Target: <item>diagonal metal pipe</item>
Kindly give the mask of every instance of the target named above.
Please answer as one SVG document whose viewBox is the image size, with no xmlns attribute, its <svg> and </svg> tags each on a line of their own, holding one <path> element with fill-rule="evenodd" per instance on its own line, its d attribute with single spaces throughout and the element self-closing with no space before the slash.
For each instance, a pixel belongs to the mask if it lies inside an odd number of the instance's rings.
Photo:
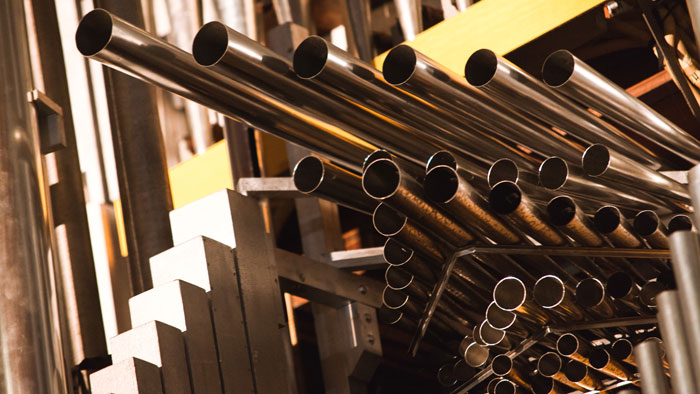
<svg viewBox="0 0 700 394">
<path fill-rule="evenodd" d="M 617 247 L 630 248 L 640 248 L 644 246 L 642 240 L 638 238 L 633 231 L 631 226 L 618 208 L 614 206 L 609 205 L 601 207 L 595 214 L 594 222 L 598 231 L 605 236 Z"/>
<path fill-rule="evenodd" d="M 553 275 L 547 275 L 539 279 L 536 283 L 533 290 L 533 298 L 539 305 L 547 311 L 555 314 L 566 321 L 578 321 L 583 320 L 586 316 L 583 310 L 576 304 L 574 296 L 561 279 Z"/>
<path fill-rule="evenodd" d="M 532 294 L 527 289 L 523 282 L 514 277 L 507 277 L 498 282 L 493 291 L 493 298 L 498 307 L 506 311 L 510 311 L 527 320 L 534 323 L 544 324 L 551 321 L 551 317 L 539 306 L 532 300 Z"/>
<path fill-rule="evenodd" d="M 575 360 L 571 360 L 564 366 L 564 372 L 567 378 L 567 379 L 588 390 L 599 390 L 603 388 L 602 377 L 591 368 L 586 365 Z"/>
<path fill-rule="evenodd" d="M 605 286 L 599 279 L 593 278 L 587 278 L 582 280 L 577 284 L 575 293 L 576 301 L 579 305 L 588 311 L 602 318 L 612 318 L 618 309 L 611 299 L 606 295 Z"/>
<path fill-rule="evenodd" d="M 588 360 L 591 367 L 605 374 L 618 379 L 625 380 L 633 380 L 633 375 L 628 368 L 624 366 L 619 362 L 611 357 L 610 353 L 605 349 L 601 347 L 597 347 L 592 350 Z"/>
<path fill-rule="evenodd" d="M 668 235 L 668 230 L 662 222 L 656 212 L 649 210 L 641 211 L 635 216 L 633 223 L 633 227 L 638 235 L 645 239 L 652 248 L 667 249 L 669 246 L 667 237 Z"/>
<path fill-rule="evenodd" d="M 593 227 L 592 221 L 582 212 L 573 199 L 567 196 L 557 196 L 550 201 L 547 206 L 547 212 L 549 221 L 579 244 L 591 247 L 602 247 L 606 242 Z"/>
<path fill-rule="evenodd" d="M 537 360 L 537 370 L 540 375 L 557 381 L 567 386 L 576 390 L 582 390 L 582 387 L 573 382 L 568 379 L 563 371 L 564 362 L 558 354 L 554 352 L 546 352 Z"/>
<path fill-rule="evenodd" d="M 659 328 L 665 345 L 669 350 L 666 354 L 670 368 L 672 386 L 674 390 L 680 393 L 692 393 L 697 392 L 697 374 L 692 364 L 691 347 L 691 339 L 685 326 L 683 320 L 683 311 L 681 305 L 680 298 L 677 290 L 669 290 L 658 295 L 657 300 L 658 311 L 657 316 Z"/>
<path fill-rule="evenodd" d="M 678 214 L 673 216 L 669 221 L 667 226 L 669 233 L 673 233 L 677 231 L 690 231 L 694 229 L 693 222 L 689 215 L 682 214 Z"/>
</svg>

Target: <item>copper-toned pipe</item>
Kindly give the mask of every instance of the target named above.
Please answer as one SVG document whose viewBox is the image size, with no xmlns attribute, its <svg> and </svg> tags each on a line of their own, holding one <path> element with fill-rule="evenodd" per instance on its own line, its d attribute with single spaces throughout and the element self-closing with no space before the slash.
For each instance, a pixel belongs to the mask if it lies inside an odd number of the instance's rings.
<svg viewBox="0 0 700 394">
<path fill-rule="evenodd" d="M 445 258 L 442 245 L 437 244 L 434 240 L 406 216 L 385 204 L 381 203 L 376 208 L 373 214 L 373 224 L 375 229 L 383 236 L 390 237 L 401 244 L 435 261 L 441 261 Z"/>
<path fill-rule="evenodd" d="M 589 356 L 589 364 L 598 371 L 618 379 L 626 380 L 630 380 L 634 377 L 629 370 L 619 362 L 611 357 L 610 353 L 605 349 L 601 347 L 598 347 L 593 349 Z"/>
<path fill-rule="evenodd" d="M 494 300 L 501 309 L 514 312 L 519 316 L 534 323 L 548 323 L 551 319 L 546 312 L 531 299 L 532 296 L 522 281 L 514 277 L 507 277 L 499 281 L 493 291 Z"/>
<path fill-rule="evenodd" d="M 599 390 L 604 387 L 600 375 L 586 365 L 575 360 L 571 360 L 564 366 L 564 371 L 567 378 L 578 385 L 588 390 Z"/>
<path fill-rule="evenodd" d="M 689 231 L 693 230 L 693 224 L 692 220 L 689 215 L 679 214 L 674 216 L 670 219 L 668 223 L 668 229 L 670 234 L 676 231 Z"/>
<path fill-rule="evenodd" d="M 503 310 L 497 305 L 495 301 L 492 301 L 488 306 L 486 310 L 486 320 L 491 327 L 500 330 L 505 330 L 509 333 L 522 337 L 528 336 L 531 330 L 523 324 L 523 319 L 518 319 L 516 314 L 512 312 Z"/>
<path fill-rule="evenodd" d="M 551 200 L 547 206 L 547 211 L 550 222 L 556 226 L 573 239 L 582 245 L 592 247 L 600 247 L 604 245 L 605 241 L 593 227 L 593 223 L 578 207 L 572 198 L 565 196 L 558 196 Z"/>
<path fill-rule="evenodd" d="M 617 361 L 624 362 L 631 365 L 636 366 L 633 350 L 633 344 L 629 339 L 621 338 L 614 341 L 611 346 L 610 353 Z"/>
<path fill-rule="evenodd" d="M 656 212 L 650 210 L 646 210 L 638 213 L 635 217 L 633 222 L 633 226 L 637 234 L 644 238 L 652 248 L 668 249 L 668 238 L 667 240 L 668 230 L 666 227 L 661 221 Z"/>
<path fill-rule="evenodd" d="M 601 281 L 595 278 L 588 278 L 579 282 L 576 287 L 575 295 L 577 304 L 578 304 L 590 313 L 591 312 L 602 318 L 609 318 L 613 317 L 617 309 L 615 305 L 610 298 L 606 295 L 605 286 Z"/>
<path fill-rule="evenodd" d="M 529 389 L 527 390 L 532 390 L 532 386 L 525 370 L 525 366 L 521 363 L 512 359 L 506 355 L 497 355 L 492 359 L 491 366 L 494 375 L 499 377 L 506 378 L 514 382 L 520 386 Z"/>
<path fill-rule="evenodd" d="M 533 290 L 533 298 L 539 305 L 547 311 L 554 313 L 566 321 L 576 321 L 584 319 L 585 315 L 583 311 L 576 303 L 574 296 L 561 279 L 553 275 L 547 275 L 538 280 Z"/>
<path fill-rule="evenodd" d="M 634 234 L 631 227 L 617 207 L 611 206 L 604 206 L 597 211 L 594 217 L 594 222 L 599 232 L 605 235 L 616 247 L 633 248 L 639 248 L 643 246 L 643 242 Z"/>
<path fill-rule="evenodd" d="M 568 379 L 563 371 L 564 364 L 562 358 L 557 354 L 553 352 L 547 352 L 538 358 L 537 367 L 538 373 L 546 378 L 550 378 L 576 390 L 580 390 L 583 388 Z"/>
</svg>

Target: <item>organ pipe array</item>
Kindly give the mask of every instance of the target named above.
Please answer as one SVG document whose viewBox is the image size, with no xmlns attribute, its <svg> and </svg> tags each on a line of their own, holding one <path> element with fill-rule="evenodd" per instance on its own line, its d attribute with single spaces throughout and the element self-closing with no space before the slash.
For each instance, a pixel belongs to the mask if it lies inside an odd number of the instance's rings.
<svg viewBox="0 0 700 394">
<path fill-rule="evenodd" d="M 384 248 L 386 286 L 379 315 L 383 322 L 414 334 L 430 318 L 424 339 L 453 359 L 435 373 L 446 387 L 471 380 L 482 393 L 558 393 L 638 386 L 651 393 L 668 392 L 668 376 L 675 392 L 696 392 L 700 351 L 699 244 L 693 229 L 692 199 L 700 199 L 700 171 L 690 172 L 690 188 L 663 174 L 662 170 L 683 170 L 673 163 L 700 163 L 700 143 L 695 138 L 605 78 L 568 51 L 556 51 L 543 63 L 541 82 L 488 49 L 477 51 L 466 61 L 464 78 L 404 44 L 390 50 L 380 71 L 314 35 L 298 45 L 291 62 L 217 21 L 204 25 L 194 38 L 191 55 L 99 8 L 83 17 L 76 33 L 77 49 L 86 56 L 312 151 L 317 155 L 302 158 L 294 168 L 294 183 L 298 190 L 370 214 L 376 231 L 387 238 Z M 498 254 L 474 254 L 458 258 L 447 272 L 444 267 L 455 251 L 472 246 L 503 248 Z M 509 254 L 508 247 L 569 249 L 572 253 Z M 433 311 L 428 308 L 441 281 L 447 284 Z M 590 255 L 591 247 L 637 254 Z M 673 264 L 660 252 L 671 247 Z M 616 319 L 621 324 L 588 324 Z M 638 136 L 652 145 L 639 144 Z"/>
</svg>

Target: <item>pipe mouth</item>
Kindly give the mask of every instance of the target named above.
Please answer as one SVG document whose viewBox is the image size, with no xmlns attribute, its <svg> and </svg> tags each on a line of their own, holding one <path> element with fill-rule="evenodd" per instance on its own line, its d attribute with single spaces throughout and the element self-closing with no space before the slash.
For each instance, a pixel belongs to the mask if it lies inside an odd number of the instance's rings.
<svg viewBox="0 0 700 394">
<path fill-rule="evenodd" d="M 489 169 L 487 175 L 487 183 L 492 187 L 502 181 L 506 181 L 517 182 L 519 177 L 519 170 L 517 164 L 513 160 L 507 159 L 499 159 L 492 164 Z"/>
<path fill-rule="evenodd" d="M 483 346 L 487 346 L 487 345 L 483 340 L 481 337 L 480 330 L 480 325 L 475 325 L 472 330 L 472 333 L 473 341 L 479 345 Z"/>
<path fill-rule="evenodd" d="M 538 177 L 541 185 L 546 188 L 552 190 L 557 190 L 564 186 L 569 176 L 569 169 L 566 161 L 558 157 L 551 157 L 544 160 L 541 164 L 538 171 Z"/>
<path fill-rule="evenodd" d="M 491 379 L 487 385 L 486 393 L 489 394 L 494 394 L 495 392 L 495 388 L 496 384 L 502 380 L 504 380 L 500 378 L 493 378 L 495 379 Z"/>
<path fill-rule="evenodd" d="M 496 73 L 498 66 L 498 59 L 495 53 L 488 49 L 480 49 L 472 54 L 467 61 L 464 70 L 465 77 L 470 84 L 475 87 L 480 87 L 490 82 Z"/>
<path fill-rule="evenodd" d="M 512 213 L 518 208 L 522 200 L 522 193 L 519 187 L 513 181 L 501 181 L 492 188 L 489 194 L 489 203 L 492 209 L 497 213 L 505 215 Z"/>
<path fill-rule="evenodd" d="M 384 236 L 389 237 L 394 236 L 397 234 L 403 229 L 407 222 L 407 217 L 401 214 L 385 204 L 379 204 L 372 215 L 373 223 L 375 230 Z"/>
<path fill-rule="evenodd" d="M 464 358 L 468 365 L 476 368 L 484 366 L 487 362 L 489 357 L 490 352 L 487 346 L 479 345 L 477 342 L 473 342 L 467 346 L 464 356 Z"/>
<path fill-rule="evenodd" d="M 610 355 L 605 349 L 601 348 L 594 348 L 591 352 L 588 359 L 591 366 L 596 369 L 600 369 L 605 367 L 610 361 Z"/>
<path fill-rule="evenodd" d="M 403 316 L 402 312 L 398 310 L 389 308 L 384 305 L 382 305 L 377 312 L 379 321 L 385 324 L 389 325 L 393 325 L 399 322 Z"/>
<path fill-rule="evenodd" d="M 609 167 L 611 158 L 610 151 L 606 146 L 599 144 L 594 144 L 586 149 L 582 157 L 582 166 L 585 173 L 591 177 L 595 177 L 603 175 Z"/>
<path fill-rule="evenodd" d="M 386 286 L 382 294 L 382 302 L 387 308 L 396 310 L 401 308 L 409 302 L 409 296 L 399 290 L 395 290 L 388 286 Z"/>
<path fill-rule="evenodd" d="M 667 289 L 666 285 L 658 281 L 654 281 L 652 282 L 647 282 L 641 289 L 639 294 L 639 298 L 640 302 L 646 306 L 652 308 L 657 306 L 656 298 L 658 294 Z"/>
<path fill-rule="evenodd" d="M 539 279 L 535 284 L 533 294 L 535 301 L 541 306 L 546 309 L 553 308 L 559 305 L 563 302 L 566 293 L 566 289 L 562 280 L 554 275 L 546 275 Z"/>
<path fill-rule="evenodd" d="M 593 307 L 599 305 L 603 300 L 605 296 L 605 288 L 602 282 L 595 278 L 587 278 L 582 280 L 577 284 L 575 294 L 576 302 L 583 307 Z"/>
<path fill-rule="evenodd" d="M 298 76 L 304 79 L 311 79 L 319 75 L 323 70 L 327 64 L 329 51 L 328 44 L 324 39 L 318 36 L 310 36 L 299 44 L 293 54 L 293 66 L 294 70 Z"/>
<path fill-rule="evenodd" d="M 525 303 L 527 295 L 527 291 L 523 282 L 517 278 L 513 277 L 506 277 L 499 281 L 496 285 L 493 292 L 495 303 L 496 301 L 497 306 L 506 311 L 512 311 L 517 309 Z"/>
<path fill-rule="evenodd" d="M 686 215 L 681 214 L 675 216 L 670 219 L 668 226 L 669 234 L 678 231 L 692 231 L 693 225 L 691 219 Z"/>
<path fill-rule="evenodd" d="M 378 158 L 366 166 L 362 178 L 362 184 L 363 188 L 368 195 L 375 199 L 380 200 L 388 198 L 395 194 L 399 187 L 401 176 L 398 166 L 393 160 L 382 158 Z"/>
<path fill-rule="evenodd" d="M 84 56 L 91 56 L 95 55 L 105 48 L 111 42 L 113 27 L 113 21 L 110 13 L 103 9 L 95 9 L 84 16 L 81 20 L 76 31 L 75 37 L 77 49 Z"/>
<path fill-rule="evenodd" d="M 617 229 L 621 225 L 622 219 L 622 215 L 618 208 L 613 206 L 604 206 L 597 211 L 594 216 L 594 222 L 599 232 L 603 234 L 607 234 L 611 233 Z"/>
<path fill-rule="evenodd" d="M 510 327 L 515 323 L 516 319 L 516 314 L 512 312 L 503 310 L 493 300 L 487 308 L 486 313 L 486 322 L 494 328 L 500 330 L 505 330 Z"/>
<path fill-rule="evenodd" d="M 566 333 L 559 337 L 556 343 L 556 350 L 562 355 L 568 357 L 574 354 L 578 351 L 579 347 L 579 339 L 575 335 L 570 333 Z"/>
<path fill-rule="evenodd" d="M 447 364 L 439 368 L 437 376 L 438 383 L 444 387 L 450 387 L 458 382 L 454 374 L 453 365 Z"/>
<path fill-rule="evenodd" d="M 228 31 L 226 26 L 220 22 L 214 21 L 202 26 L 195 36 L 192 46 L 192 51 L 194 59 L 199 65 L 207 67 L 213 66 L 219 63 L 226 53 L 228 48 L 229 40 Z"/>
<path fill-rule="evenodd" d="M 314 192 L 321 184 L 324 179 L 325 171 L 324 164 L 320 158 L 313 156 L 306 156 L 299 161 L 296 165 L 293 172 L 293 181 L 296 188 L 301 192 L 307 194 Z"/>
<path fill-rule="evenodd" d="M 560 356 L 553 352 L 547 352 L 540 357 L 537 364 L 537 369 L 542 376 L 549 377 L 551 378 L 561 371 L 562 367 L 562 361 Z"/>
<path fill-rule="evenodd" d="M 426 171 L 429 171 L 438 166 L 447 166 L 457 171 L 457 163 L 454 155 L 447 151 L 439 151 L 434 154 L 428 159 L 426 167 Z"/>
<path fill-rule="evenodd" d="M 517 394 L 517 386 L 511 381 L 506 379 L 502 379 L 495 384 L 494 389 L 494 394 Z"/>
<path fill-rule="evenodd" d="M 617 340 L 612 344 L 611 349 L 611 355 L 616 359 L 622 361 L 628 358 L 632 355 L 633 351 L 633 344 L 628 340 L 623 338 Z"/>
<path fill-rule="evenodd" d="M 467 365 L 463 359 L 460 359 L 454 364 L 453 369 L 453 374 L 458 381 L 466 381 L 472 378 L 477 372 L 475 369 Z"/>
<path fill-rule="evenodd" d="M 544 377 L 544 376 L 537 375 L 532 377 L 532 389 L 535 394 L 549 394 L 555 392 L 559 391 L 555 391 L 555 384 L 553 379 Z"/>
<path fill-rule="evenodd" d="M 550 201 L 547 206 L 547 211 L 550 221 L 557 226 L 564 226 L 569 224 L 576 216 L 577 208 L 573 199 L 567 196 L 557 196 Z"/>
<path fill-rule="evenodd" d="M 660 221 L 658 215 L 653 211 L 649 210 L 645 210 L 638 213 L 635 217 L 633 222 L 633 226 L 636 232 L 642 237 L 646 237 L 654 233 L 659 227 Z"/>
<path fill-rule="evenodd" d="M 494 357 L 491 364 L 494 375 L 501 377 L 506 376 L 511 370 L 513 366 L 513 362 L 509 356 L 503 355 L 498 355 Z"/>
<path fill-rule="evenodd" d="M 400 85 L 408 81 L 415 72 L 417 64 L 417 57 L 414 49 L 406 45 L 399 45 L 392 49 L 385 58 L 383 65 L 383 74 L 386 81 L 393 85 Z"/>
<path fill-rule="evenodd" d="M 414 280 L 414 276 L 398 267 L 393 266 L 389 265 L 385 271 L 385 279 L 387 286 L 395 290 L 402 290 L 408 287 Z"/>
<path fill-rule="evenodd" d="M 568 50 L 558 50 L 549 55 L 543 64 L 542 71 L 542 76 L 545 83 L 551 87 L 558 87 L 564 84 L 569 80 L 573 73 L 575 65 L 574 57 Z"/>
<path fill-rule="evenodd" d="M 611 297 L 616 298 L 623 298 L 629 294 L 632 290 L 634 286 L 634 282 L 630 276 L 623 272 L 616 272 L 609 277 L 606 284 L 606 291 Z"/>
<path fill-rule="evenodd" d="M 494 346 L 500 343 L 504 340 L 506 333 L 504 330 L 494 329 L 496 328 L 491 327 L 489 323 L 485 320 L 479 325 L 479 336 L 486 346 Z"/>
<path fill-rule="evenodd" d="M 395 266 L 400 266 L 407 263 L 414 255 L 414 251 L 401 245 L 399 242 L 391 238 L 388 238 L 385 243 L 383 251 L 383 256 L 385 261 L 389 264 Z"/>
<path fill-rule="evenodd" d="M 457 173 L 453 168 L 446 166 L 437 166 L 427 172 L 424 181 L 424 189 L 427 197 L 431 200 L 437 203 L 449 203 L 457 194 L 460 182 Z"/>
<path fill-rule="evenodd" d="M 663 271 L 657 276 L 656 281 L 663 284 L 664 285 L 669 289 L 673 289 L 677 288 L 676 284 L 675 277 L 672 270 L 668 269 Z"/>
<path fill-rule="evenodd" d="M 565 375 L 570 381 L 574 382 L 579 382 L 586 378 L 588 374 L 588 367 L 581 363 L 574 360 L 570 360 L 564 369 Z"/>
<path fill-rule="evenodd" d="M 363 173 L 365 172 L 364 171 L 370 164 L 379 159 L 387 159 L 392 160 L 392 158 L 391 154 L 387 151 L 383 149 L 379 149 L 372 152 L 364 158 L 363 165 Z"/>
</svg>

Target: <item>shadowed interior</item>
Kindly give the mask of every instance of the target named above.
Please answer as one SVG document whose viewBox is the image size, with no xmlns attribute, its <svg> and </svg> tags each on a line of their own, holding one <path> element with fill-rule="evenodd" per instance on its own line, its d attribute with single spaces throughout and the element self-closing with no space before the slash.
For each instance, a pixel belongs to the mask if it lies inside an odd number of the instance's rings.
<svg viewBox="0 0 700 394">
<path fill-rule="evenodd" d="M 532 387 L 534 394 L 550 394 L 554 389 L 554 383 L 553 379 L 544 377 L 539 375 L 532 376 Z M 554 391 L 557 393 L 560 391 Z"/>
<path fill-rule="evenodd" d="M 322 162 L 319 158 L 312 156 L 307 156 L 299 161 L 295 167 L 293 174 L 293 180 L 296 188 L 303 193 L 311 193 L 319 187 L 323 179 L 324 173 L 324 167 Z"/>
<path fill-rule="evenodd" d="M 639 300 L 645 305 L 649 307 L 656 307 L 656 298 L 659 293 L 667 289 L 667 286 L 657 280 L 652 282 L 647 282 L 641 289 L 639 295 Z"/>
<path fill-rule="evenodd" d="M 610 206 L 606 206 L 601 208 L 595 213 L 594 218 L 594 222 L 598 231 L 604 234 L 608 234 L 614 231 L 620 225 L 622 220 L 620 211 L 616 207 Z"/>
<path fill-rule="evenodd" d="M 563 283 L 557 276 L 548 275 L 541 278 L 536 282 L 533 293 L 535 301 L 541 306 L 545 308 L 552 308 L 558 305 L 563 301 L 565 293 L 565 288 Z"/>
<path fill-rule="evenodd" d="M 404 264 L 409 261 L 412 257 L 414 252 L 410 249 L 403 247 L 399 242 L 389 238 L 385 243 L 383 251 L 383 255 L 385 260 L 388 264 L 393 265 L 399 266 Z"/>
<path fill-rule="evenodd" d="M 487 362 L 490 353 L 488 348 L 484 346 L 480 345 L 476 343 L 471 343 L 467 348 L 465 354 L 465 360 L 467 364 L 475 368 L 483 366 Z"/>
<path fill-rule="evenodd" d="M 402 319 L 402 314 L 399 310 L 387 308 L 384 304 L 379 309 L 377 313 L 379 321 L 386 324 L 390 325 L 395 324 Z"/>
<path fill-rule="evenodd" d="M 558 157 L 550 157 L 542 162 L 539 169 L 539 173 L 538 173 L 540 182 L 545 188 L 553 190 L 559 189 L 561 187 L 565 184 L 569 173 L 568 166 L 564 160 Z"/>
<path fill-rule="evenodd" d="M 504 339 L 506 332 L 502 330 L 494 329 L 496 328 L 491 327 L 487 321 L 483 321 L 479 327 L 479 334 L 483 342 L 487 345 L 492 346 L 500 343 Z"/>
<path fill-rule="evenodd" d="M 518 279 L 513 277 L 509 277 L 501 280 L 494 289 L 494 300 L 499 307 L 507 311 L 515 310 L 523 304 L 527 296 L 525 285 Z"/>
<path fill-rule="evenodd" d="M 442 386 L 446 387 L 450 387 L 456 383 L 456 378 L 454 374 L 453 367 L 451 364 L 446 364 L 439 368 L 437 376 L 438 381 Z"/>
<path fill-rule="evenodd" d="M 542 78 L 546 84 L 552 87 L 557 87 L 567 82 L 571 76 L 574 70 L 574 62 L 573 55 L 569 52 L 565 50 L 560 50 L 551 54 L 544 62 L 542 70 Z"/>
<path fill-rule="evenodd" d="M 496 376 L 503 376 L 507 375 L 510 371 L 513 365 L 512 361 L 509 356 L 503 355 L 499 355 L 494 357 L 491 365 L 493 371 Z"/>
<path fill-rule="evenodd" d="M 628 275 L 622 272 L 618 272 L 611 275 L 608 279 L 606 286 L 606 291 L 611 297 L 616 298 L 622 298 L 628 295 L 632 291 L 634 284 L 632 278 Z"/>
<path fill-rule="evenodd" d="M 322 71 L 326 64 L 328 56 L 328 45 L 323 38 L 316 36 L 312 36 L 305 39 L 302 43 L 297 46 L 293 56 L 293 67 L 295 72 L 302 78 L 312 78 L 316 76 Z"/>
<path fill-rule="evenodd" d="M 424 181 L 424 190 L 429 199 L 438 203 L 446 203 L 452 200 L 455 196 L 459 187 L 459 180 L 455 170 L 447 166 L 437 166 L 430 170 L 426 175 Z"/>
<path fill-rule="evenodd" d="M 460 381 L 466 381 L 472 378 L 477 372 L 475 369 L 467 365 L 463 359 L 459 359 L 454 365 L 453 370 L 453 374 L 456 379 Z"/>
<path fill-rule="evenodd" d="M 548 217 L 552 223 L 557 226 L 564 226 L 570 223 L 574 218 L 576 214 L 576 206 L 574 200 L 567 196 L 557 196 L 548 203 L 547 208 Z"/>
<path fill-rule="evenodd" d="M 383 199 L 392 195 L 398 188 L 400 180 L 400 173 L 396 164 L 392 161 L 388 159 L 378 159 L 366 166 L 362 179 L 363 188 L 370 197 L 377 199 Z"/>
<path fill-rule="evenodd" d="M 522 198 L 522 193 L 519 188 L 515 183 L 508 181 L 502 181 L 495 185 L 489 193 L 489 203 L 491 207 L 496 213 L 503 214 L 509 214 L 516 210 L 520 203 Z"/>
<path fill-rule="evenodd" d="M 488 184 L 492 187 L 502 181 L 518 182 L 519 171 L 517 166 L 512 160 L 508 159 L 499 159 L 490 166 L 487 176 L 487 180 Z"/>
<path fill-rule="evenodd" d="M 645 210 L 638 213 L 635 218 L 633 224 L 636 232 L 640 235 L 644 237 L 648 236 L 652 234 L 658 229 L 659 225 L 659 218 L 655 212 L 649 210 Z"/>
<path fill-rule="evenodd" d="M 226 26 L 219 22 L 209 22 L 200 28 L 193 41 L 192 48 L 193 56 L 196 62 L 203 66 L 211 66 L 217 64 L 223 57 L 227 51 L 229 39 Z"/>
<path fill-rule="evenodd" d="M 388 266 L 385 272 L 385 278 L 387 285 L 394 289 L 401 290 L 399 289 L 404 289 L 412 283 L 414 278 L 413 275 L 398 267 L 392 266 Z"/>
<path fill-rule="evenodd" d="M 404 226 L 407 221 L 407 217 L 399 213 L 385 204 L 379 204 L 373 214 L 373 223 L 375 228 L 381 235 L 389 237 L 398 234 Z"/>
<path fill-rule="evenodd" d="M 409 296 L 399 290 L 394 290 L 387 286 L 383 292 L 382 298 L 384 305 L 391 309 L 396 309 L 400 308 L 406 304 L 409 300 Z"/>
<path fill-rule="evenodd" d="M 104 10 L 98 9 L 90 12 L 83 17 L 78 26 L 75 37 L 76 41 L 76 45 L 80 53 L 85 56 L 92 56 L 104 49 L 111 39 L 113 26 L 111 16 Z"/>
<path fill-rule="evenodd" d="M 500 308 L 495 302 L 491 302 L 487 308 L 486 313 L 486 318 L 488 323 L 493 327 L 497 329 L 503 330 L 508 328 L 514 323 L 516 319 L 516 315 L 510 311 L 506 311 Z"/>
<path fill-rule="evenodd" d="M 610 360 L 610 356 L 608 352 L 604 349 L 600 348 L 594 348 L 589 356 L 589 361 L 592 367 L 597 369 L 604 368 L 608 364 Z"/>
<path fill-rule="evenodd" d="M 577 303 L 583 307 L 592 307 L 600 304 L 605 296 L 605 289 L 602 283 L 598 280 L 594 278 L 588 278 L 579 282 L 577 286 L 575 295 Z"/>
<path fill-rule="evenodd" d="M 504 379 L 495 384 L 494 390 L 494 394 L 515 394 L 517 391 L 517 387 L 513 382 Z"/>
<path fill-rule="evenodd" d="M 426 171 L 429 171 L 435 167 L 440 166 L 447 166 L 453 169 L 457 170 L 457 164 L 455 159 L 453 155 L 447 151 L 439 151 L 432 155 L 429 159 L 426 166 Z"/>
<path fill-rule="evenodd" d="M 578 382 L 582 380 L 587 376 L 588 372 L 588 367 L 582 363 L 572 360 L 567 363 L 564 369 L 565 374 L 568 379 L 573 382 Z"/>
<path fill-rule="evenodd" d="M 582 157 L 582 165 L 586 174 L 590 176 L 600 176 L 607 170 L 610 163 L 610 153 L 607 147 L 599 144 L 595 144 L 586 149 Z"/>
<path fill-rule="evenodd" d="M 558 339 L 556 345 L 557 351 L 564 356 L 570 356 L 576 353 L 579 346 L 579 342 L 575 335 L 571 334 L 562 334 Z"/>
<path fill-rule="evenodd" d="M 363 173 L 367 166 L 369 165 L 375 161 L 379 159 L 392 159 L 392 157 L 390 153 L 385 150 L 381 149 L 374 151 L 364 158 L 363 165 Z"/>
<path fill-rule="evenodd" d="M 389 52 L 384 61 L 382 70 L 386 81 L 394 85 L 400 85 L 407 81 L 413 74 L 415 70 L 417 59 L 414 51 L 411 47 L 404 45 L 399 45 Z"/>
<path fill-rule="evenodd" d="M 467 61 L 464 69 L 465 77 L 472 86 L 479 87 L 488 83 L 494 76 L 497 70 L 498 60 L 496 54 L 492 51 L 488 49 L 480 49 L 472 54 Z"/>
<path fill-rule="evenodd" d="M 669 221 L 668 226 L 669 233 L 672 233 L 676 231 L 688 231 L 692 230 L 693 225 L 691 220 L 688 216 L 684 215 L 676 215 Z"/>
<path fill-rule="evenodd" d="M 560 356 L 553 352 L 548 352 L 541 356 L 538 361 L 537 368 L 540 374 L 546 377 L 550 377 L 554 376 L 561 371 L 562 365 L 562 361 Z"/>
<path fill-rule="evenodd" d="M 633 349 L 633 345 L 629 340 L 625 339 L 618 339 L 612 344 L 611 351 L 611 355 L 616 359 L 621 361 L 626 359 L 632 355 Z"/>
</svg>

